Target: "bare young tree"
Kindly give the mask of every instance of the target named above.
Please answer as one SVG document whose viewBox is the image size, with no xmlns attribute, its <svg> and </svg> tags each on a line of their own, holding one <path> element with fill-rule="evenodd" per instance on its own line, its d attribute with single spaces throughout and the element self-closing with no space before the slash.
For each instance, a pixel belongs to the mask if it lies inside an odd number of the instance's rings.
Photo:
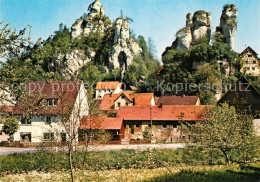
<svg viewBox="0 0 260 182">
<path fill-rule="evenodd" d="M 76 146 L 78 139 L 79 134 L 78 131 L 80 124 L 80 122 L 83 116 L 88 114 L 88 110 L 87 95 L 84 86 L 81 81 L 81 84 L 74 85 L 73 88 L 64 87 L 61 83 L 57 85 L 59 92 L 58 90 L 55 94 L 58 99 L 59 103 L 57 115 L 58 115 L 59 121 L 66 134 L 66 140 L 67 150 L 69 162 L 71 176 L 71 180 L 75 182 L 74 175 L 73 159 L 72 157 L 73 151 L 76 151 Z M 70 90 L 72 89 L 78 89 L 76 90 Z"/>
</svg>

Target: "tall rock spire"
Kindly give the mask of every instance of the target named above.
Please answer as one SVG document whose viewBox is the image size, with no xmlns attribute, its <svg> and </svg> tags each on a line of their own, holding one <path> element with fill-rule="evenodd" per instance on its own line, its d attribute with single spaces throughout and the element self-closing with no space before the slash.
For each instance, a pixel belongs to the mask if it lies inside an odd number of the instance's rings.
<svg viewBox="0 0 260 182">
<path fill-rule="evenodd" d="M 217 27 L 217 31 L 221 33 L 224 37 L 224 42 L 228 44 L 233 51 L 234 49 L 234 40 L 237 29 L 237 9 L 236 5 L 232 4 L 230 5 L 226 5 L 224 6 L 220 20 L 220 25 L 221 26 Z"/>
<path fill-rule="evenodd" d="M 71 30 L 71 35 L 73 39 L 77 38 L 83 35 L 84 36 L 88 36 L 89 34 L 89 33 L 98 31 L 103 32 L 107 29 L 106 28 L 103 21 L 104 14 L 104 10 L 105 10 L 100 1 L 101 0 L 95 0 L 94 2 L 90 4 L 88 8 L 88 12 L 87 16 L 83 16 L 80 18 L 72 25 Z M 95 21 L 92 20 L 96 19 L 95 20 Z"/>
</svg>

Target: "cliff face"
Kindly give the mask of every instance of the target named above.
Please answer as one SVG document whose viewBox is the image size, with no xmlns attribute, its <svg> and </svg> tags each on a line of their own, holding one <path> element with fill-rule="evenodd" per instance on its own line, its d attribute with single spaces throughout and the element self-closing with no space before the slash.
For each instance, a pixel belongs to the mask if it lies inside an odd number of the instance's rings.
<svg viewBox="0 0 260 182">
<path fill-rule="evenodd" d="M 210 40 L 211 32 L 211 16 L 209 12 L 204 11 L 200 10 L 202 11 L 196 11 L 193 15 L 189 12 L 186 16 L 186 27 L 183 28 L 179 30 L 176 34 L 176 38 L 171 47 L 167 47 L 165 52 L 162 54 L 164 55 L 166 54 L 168 50 L 173 49 L 182 50 L 189 49 L 191 45 L 192 42 L 195 42 L 202 38 L 206 37 Z"/>
<path fill-rule="evenodd" d="M 128 20 L 127 20 L 123 18 L 119 18 L 115 21 L 114 26 L 114 46 L 112 47 L 112 51 L 110 52 L 109 61 L 109 69 L 112 70 L 116 68 L 120 68 L 121 72 L 121 77 L 122 79 L 124 73 L 127 68 L 133 61 L 134 56 L 139 54 L 143 51 L 142 50 L 139 45 L 130 35 L 129 24 Z"/>
<path fill-rule="evenodd" d="M 211 32 L 211 28 L 210 30 L 211 24 L 211 16 L 209 12 L 203 11 L 196 11 L 193 16 L 192 21 L 193 19 L 193 23 L 192 26 L 194 27 L 191 27 L 192 31 L 192 35 L 193 39 L 192 41 L 197 41 L 201 38 L 205 37 L 210 38 Z"/>
<path fill-rule="evenodd" d="M 71 33 L 72 39 L 78 38 L 81 36 L 88 36 L 90 32 L 98 32 L 96 31 L 102 32 L 106 31 L 109 26 L 107 26 L 105 25 L 103 17 L 104 17 L 104 9 L 99 0 L 95 0 L 89 7 L 88 9 L 89 13 L 84 18 L 84 16 L 80 18 L 72 25 L 71 29 Z"/>
<path fill-rule="evenodd" d="M 169 48 L 168 46 L 162 55 L 162 58 L 166 55 L 168 51 L 172 49 L 179 50 L 183 50 L 190 49 L 192 41 L 193 42 L 195 42 L 205 37 L 209 40 L 210 40 L 211 34 L 211 14 L 208 12 L 201 10 L 200 11 L 196 11 L 193 15 L 189 12 L 186 16 L 186 26 L 178 31 L 176 34 L 176 38 L 175 40 Z M 229 45 L 232 50 L 234 50 L 234 40 L 237 29 L 237 9 L 235 5 L 231 4 L 232 5 L 228 5 L 224 6 L 220 20 L 220 25 L 216 28 L 216 32 L 218 32 L 223 35 L 224 40 L 223 41 Z M 164 61 L 163 58 L 162 61 Z"/>
<path fill-rule="evenodd" d="M 237 10 L 236 5 L 232 4 L 230 5 L 228 5 L 224 6 L 220 20 L 220 26 L 216 28 L 218 29 L 216 31 L 220 32 L 224 37 L 224 42 L 228 44 L 233 51 L 234 49 L 234 40 L 237 29 Z"/>
<path fill-rule="evenodd" d="M 88 14 L 80 18 L 72 25 L 71 30 L 71 41 L 75 41 L 75 39 L 84 40 L 89 37 L 92 37 L 91 41 L 95 37 L 99 36 L 99 38 L 102 39 L 99 43 L 100 45 L 96 48 L 86 45 L 84 49 L 74 48 L 66 54 L 59 54 L 57 57 L 53 58 L 52 62 L 49 64 L 50 70 L 55 70 L 55 66 L 63 67 L 64 76 L 68 78 L 72 78 L 77 76 L 81 68 L 87 63 L 91 61 L 99 62 L 97 63 L 104 65 L 105 69 L 111 71 L 116 68 L 120 68 L 121 72 L 121 78 L 123 78 L 123 75 L 128 66 L 132 64 L 134 56 L 140 54 L 142 50 L 137 42 L 130 35 L 129 27 L 130 29 L 129 21 L 124 17 L 118 18 L 113 24 L 104 14 L 104 9 L 99 0 L 95 0 L 88 8 Z M 94 35 L 90 33 L 96 33 L 99 35 Z"/>
</svg>

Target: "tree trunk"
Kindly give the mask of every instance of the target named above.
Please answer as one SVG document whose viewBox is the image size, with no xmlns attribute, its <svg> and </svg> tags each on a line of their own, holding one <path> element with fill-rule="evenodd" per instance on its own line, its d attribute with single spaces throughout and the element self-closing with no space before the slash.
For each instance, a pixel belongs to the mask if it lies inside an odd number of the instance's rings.
<svg viewBox="0 0 260 182">
<path fill-rule="evenodd" d="M 74 182 L 74 175 L 72 161 L 72 154 L 71 145 L 69 148 L 69 161 L 71 176 L 71 181 Z"/>
<path fill-rule="evenodd" d="M 83 167 L 85 167 L 86 157 L 88 148 L 89 142 L 87 135 L 86 136 L 86 142 L 84 146 L 85 148 L 83 162 Z"/>
<path fill-rule="evenodd" d="M 225 162 L 229 164 L 230 164 L 230 161 L 228 155 L 225 150 L 222 150 L 221 148 L 221 150 L 225 157 Z"/>
</svg>

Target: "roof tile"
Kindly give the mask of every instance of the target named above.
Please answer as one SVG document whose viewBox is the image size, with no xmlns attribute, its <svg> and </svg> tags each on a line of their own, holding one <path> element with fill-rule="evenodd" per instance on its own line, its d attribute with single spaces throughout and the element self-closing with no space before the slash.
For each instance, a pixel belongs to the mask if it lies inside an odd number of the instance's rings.
<svg viewBox="0 0 260 182">
<path fill-rule="evenodd" d="M 122 118 L 125 120 L 152 120 L 164 120 L 173 120 L 194 121 L 203 120 L 204 116 L 204 115 L 208 109 L 209 108 L 213 106 L 200 105 L 196 106 L 192 105 L 166 105 L 161 108 L 157 106 L 152 106 L 152 108 L 148 106 L 136 106 L 120 107 L 119 111 L 117 116 Z"/>
</svg>

